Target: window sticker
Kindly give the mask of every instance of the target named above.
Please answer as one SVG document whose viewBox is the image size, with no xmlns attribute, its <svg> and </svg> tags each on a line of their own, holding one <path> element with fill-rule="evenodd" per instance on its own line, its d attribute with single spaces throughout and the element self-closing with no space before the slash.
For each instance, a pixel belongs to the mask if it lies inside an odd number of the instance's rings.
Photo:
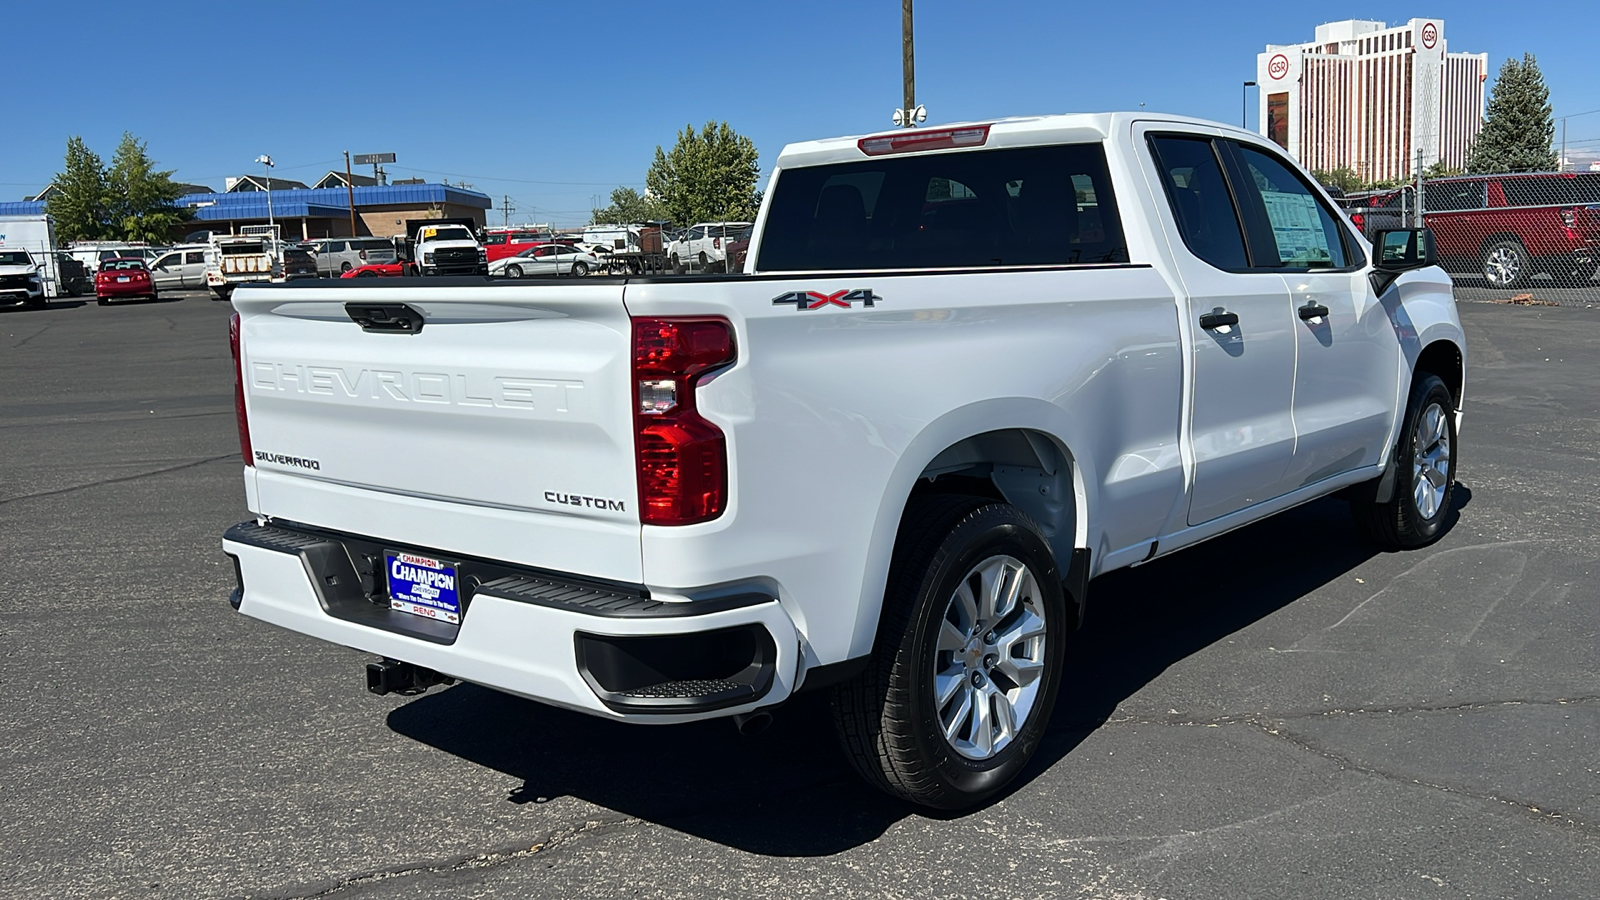
<svg viewBox="0 0 1600 900">
<path fill-rule="evenodd" d="M 1315 199 L 1306 194 L 1280 192 L 1263 189 L 1261 193 L 1274 234 L 1282 265 L 1328 264 L 1333 260 L 1322 228 Z"/>
</svg>

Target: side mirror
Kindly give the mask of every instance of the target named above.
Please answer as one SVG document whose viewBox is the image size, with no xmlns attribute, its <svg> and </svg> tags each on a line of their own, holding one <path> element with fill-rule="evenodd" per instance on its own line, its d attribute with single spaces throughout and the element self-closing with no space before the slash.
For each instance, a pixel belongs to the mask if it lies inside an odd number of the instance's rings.
<svg viewBox="0 0 1600 900">
<path fill-rule="evenodd" d="M 1399 275 L 1405 272 L 1437 265 L 1438 259 L 1433 233 L 1427 228 L 1379 229 L 1373 234 L 1373 249 L 1374 257 L 1371 278 L 1375 292 L 1381 295 Z"/>
</svg>

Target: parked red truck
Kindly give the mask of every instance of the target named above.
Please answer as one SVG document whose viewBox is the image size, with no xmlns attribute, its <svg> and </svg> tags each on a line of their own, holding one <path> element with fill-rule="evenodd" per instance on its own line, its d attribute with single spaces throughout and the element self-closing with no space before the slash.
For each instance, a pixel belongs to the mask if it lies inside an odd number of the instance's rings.
<svg viewBox="0 0 1600 900">
<path fill-rule="evenodd" d="M 1600 173 L 1565 172 L 1457 176 L 1424 183 L 1424 220 L 1434 235 L 1438 253 L 1447 272 L 1482 276 L 1490 287 L 1506 289 L 1523 288 L 1534 275 L 1547 272 L 1558 287 L 1576 288 L 1590 285 L 1600 263 Z M 1369 236 L 1378 229 L 1402 227 L 1415 199 L 1398 191 L 1370 198 L 1364 205 L 1351 209 L 1351 220 Z"/>
</svg>

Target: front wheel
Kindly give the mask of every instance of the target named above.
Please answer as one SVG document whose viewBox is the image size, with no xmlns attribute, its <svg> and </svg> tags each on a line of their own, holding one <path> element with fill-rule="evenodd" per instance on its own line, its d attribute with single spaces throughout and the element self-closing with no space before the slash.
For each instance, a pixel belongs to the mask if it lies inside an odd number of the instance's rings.
<svg viewBox="0 0 1600 900">
<path fill-rule="evenodd" d="M 1417 379 L 1411 389 L 1400 442 L 1395 453 L 1393 491 L 1389 501 L 1376 501 L 1376 482 L 1360 486 L 1351 499 L 1352 512 L 1359 529 L 1378 546 L 1394 550 L 1413 549 L 1431 543 L 1443 534 L 1444 524 L 1452 506 L 1455 483 L 1455 452 L 1457 438 L 1453 396 L 1440 377 L 1428 373 Z"/>
<path fill-rule="evenodd" d="M 1525 283 L 1530 275 L 1530 260 L 1526 250 L 1520 242 L 1513 240 L 1505 240 L 1492 245 L 1485 251 L 1482 269 L 1484 277 L 1492 288 L 1509 289 L 1518 287 Z"/>
<path fill-rule="evenodd" d="M 1025 767 L 1043 736 L 1058 689 L 1069 618 L 1059 570 L 1038 526 L 1014 506 L 982 498 L 939 495 L 915 499 L 907 508 L 895 550 L 873 660 L 864 672 L 833 690 L 834 721 L 851 762 L 865 779 L 886 792 L 922 805 L 946 809 L 968 808 L 995 795 Z"/>
<path fill-rule="evenodd" d="M 523 275 L 523 271 L 520 265 L 513 264 L 507 266 L 504 270 L 504 274 L 510 278 L 521 278 Z"/>
</svg>

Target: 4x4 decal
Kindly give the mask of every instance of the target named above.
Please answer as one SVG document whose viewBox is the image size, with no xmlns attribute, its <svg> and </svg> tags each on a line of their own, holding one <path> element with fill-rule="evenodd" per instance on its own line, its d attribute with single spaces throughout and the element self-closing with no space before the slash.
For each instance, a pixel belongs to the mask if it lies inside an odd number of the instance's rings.
<svg viewBox="0 0 1600 900">
<path fill-rule="evenodd" d="M 796 291 L 783 294 L 772 300 L 773 305 L 794 304 L 797 311 L 813 310 L 832 305 L 848 309 L 857 301 L 862 302 L 864 307 L 874 307 L 876 302 L 883 299 L 868 289 L 839 290 L 830 294 L 813 291 Z"/>
</svg>

